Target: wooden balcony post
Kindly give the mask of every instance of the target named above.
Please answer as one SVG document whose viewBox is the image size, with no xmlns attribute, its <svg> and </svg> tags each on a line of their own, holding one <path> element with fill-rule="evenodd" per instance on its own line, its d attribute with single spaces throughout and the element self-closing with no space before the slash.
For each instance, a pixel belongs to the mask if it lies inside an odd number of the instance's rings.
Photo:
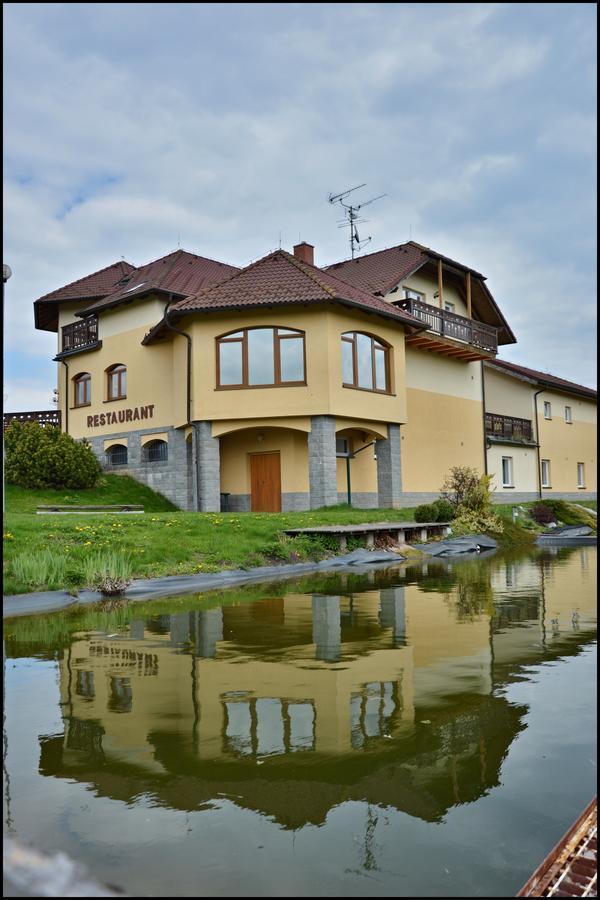
<svg viewBox="0 0 600 900">
<path fill-rule="evenodd" d="M 438 283 L 439 305 L 440 310 L 443 308 L 442 293 L 442 263 L 441 259 L 438 259 Z"/>
<path fill-rule="evenodd" d="M 472 317 L 471 289 L 471 274 L 469 270 L 466 275 L 466 288 L 467 310 L 467 316 L 470 320 Z"/>
</svg>

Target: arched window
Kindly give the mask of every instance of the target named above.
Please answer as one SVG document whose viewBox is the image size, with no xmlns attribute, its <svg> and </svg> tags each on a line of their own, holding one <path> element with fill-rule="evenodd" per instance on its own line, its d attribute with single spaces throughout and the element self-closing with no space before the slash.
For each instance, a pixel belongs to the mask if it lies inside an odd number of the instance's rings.
<svg viewBox="0 0 600 900">
<path fill-rule="evenodd" d="M 305 384 L 305 349 L 304 332 L 287 328 L 270 327 L 266 328 L 246 328 L 217 338 L 217 388 L 233 388 L 267 386 L 289 386 Z"/>
<path fill-rule="evenodd" d="M 73 378 L 74 392 L 74 406 L 77 407 L 90 405 L 91 401 L 91 377 L 89 373 L 80 373 Z"/>
<path fill-rule="evenodd" d="M 115 467 L 113 466 L 127 465 L 128 459 L 128 450 L 127 446 L 120 444 L 114 444 L 106 450 L 105 454 L 106 458 L 106 462 L 108 466 Z"/>
<path fill-rule="evenodd" d="M 143 457 L 145 461 L 149 462 L 168 461 L 168 445 L 166 441 L 160 440 L 152 440 L 144 445 L 143 450 Z"/>
<path fill-rule="evenodd" d="M 349 332 L 342 334 L 342 363 L 343 385 L 347 387 L 360 388 L 385 393 L 390 393 L 390 347 L 381 340 L 370 335 L 358 332 Z"/>
<path fill-rule="evenodd" d="M 125 399 L 127 395 L 126 388 L 126 378 L 127 370 L 125 366 L 121 364 L 116 364 L 106 370 L 107 378 L 107 400 Z"/>
</svg>

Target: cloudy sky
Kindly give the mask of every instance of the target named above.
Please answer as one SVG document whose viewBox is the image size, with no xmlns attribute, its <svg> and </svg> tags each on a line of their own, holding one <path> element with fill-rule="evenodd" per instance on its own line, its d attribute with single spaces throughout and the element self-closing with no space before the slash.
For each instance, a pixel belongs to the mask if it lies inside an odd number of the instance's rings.
<svg viewBox="0 0 600 900">
<path fill-rule="evenodd" d="M 359 198 L 388 194 L 369 208 L 370 251 L 414 239 L 482 272 L 519 341 L 501 352 L 503 357 L 595 387 L 596 266 L 596 8 L 594 4 L 49 4 L 5 3 L 4 8 L 5 175 L 4 258 L 14 271 L 5 291 L 5 401 L 7 410 L 49 409 L 56 376 L 55 335 L 33 329 L 33 299 L 122 258 L 138 266 L 179 247 L 241 266 L 279 246 L 290 249 L 299 237 L 316 245 L 316 263 L 324 265 L 349 256 L 346 232 L 337 228 L 338 211 L 327 203 L 328 194 L 367 182 Z"/>
</svg>

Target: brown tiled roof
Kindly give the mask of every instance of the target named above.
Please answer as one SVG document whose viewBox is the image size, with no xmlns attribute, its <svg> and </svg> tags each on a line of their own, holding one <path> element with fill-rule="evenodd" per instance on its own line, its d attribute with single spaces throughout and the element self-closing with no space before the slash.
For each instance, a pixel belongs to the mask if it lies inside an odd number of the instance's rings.
<svg viewBox="0 0 600 900">
<path fill-rule="evenodd" d="M 171 308 L 180 315 L 192 311 L 207 311 L 231 308 L 237 309 L 258 306 L 337 301 L 383 315 L 403 323 L 413 325 L 422 331 L 423 323 L 411 315 L 374 295 L 346 282 L 337 276 L 302 261 L 283 250 L 277 250 L 236 273 L 226 281 L 181 300 Z"/>
<path fill-rule="evenodd" d="M 41 297 L 34 301 L 34 316 L 36 328 L 51 330 L 57 330 L 57 307 L 58 303 L 87 300 L 96 300 L 113 292 L 117 284 L 122 278 L 135 270 L 134 266 L 124 261 L 118 261 L 96 272 L 79 279 Z"/>
<path fill-rule="evenodd" d="M 107 295 L 113 292 L 118 281 L 131 272 L 135 270 L 134 266 L 124 261 L 119 261 L 108 266 L 103 269 L 79 279 L 37 299 L 35 303 L 75 300 L 84 300 L 88 298 L 96 298 Z"/>
<path fill-rule="evenodd" d="M 141 296 L 153 291 L 169 292 L 183 297 L 219 283 L 238 271 L 236 267 L 187 252 L 183 250 L 178 250 L 136 269 L 132 274 L 128 282 L 83 310 L 78 315 L 87 315 L 118 304 L 126 300 Z"/>
<path fill-rule="evenodd" d="M 591 388 L 560 378 L 549 373 L 546 373 L 499 359 L 487 361 L 484 364 L 492 368 L 497 368 L 509 374 L 520 376 L 530 379 L 542 385 L 555 388 L 566 392 L 579 394 L 593 399 L 597 399 L 597 391 Z"/>
<path fill-rule="evenodd" d="M 409 244 L 405 244 L 362 256 L 352 260 L 343 261 L 326 267 L 326 271 L 336 275 L 366 291 L 373 293 L 385 294 L 400 281 L 409 274 L 419 268 L 427 262 L 427 257 L 420 248 Z"/>
</svg>

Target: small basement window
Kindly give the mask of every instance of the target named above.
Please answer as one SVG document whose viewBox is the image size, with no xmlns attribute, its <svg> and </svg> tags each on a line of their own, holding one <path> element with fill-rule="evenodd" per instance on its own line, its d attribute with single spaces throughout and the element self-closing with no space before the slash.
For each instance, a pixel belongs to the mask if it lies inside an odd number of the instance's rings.
<svg viewBox="0 0 600 900">
<path fill-rule="evenodd" d="M 128 459 L 128 450 L 127 446 L 120 444 L 114 444 L 105 451 L 106 464 L 111 467 L 127 465 Z"/>
<path fill-rule="evenodd" d="M 145 461 L 151 462 L 168 461 L 168 445 L 166 441 L 160 440 L 153 440 L 144 445 L 143 450 L 143 457 Z"/>
</svg>

